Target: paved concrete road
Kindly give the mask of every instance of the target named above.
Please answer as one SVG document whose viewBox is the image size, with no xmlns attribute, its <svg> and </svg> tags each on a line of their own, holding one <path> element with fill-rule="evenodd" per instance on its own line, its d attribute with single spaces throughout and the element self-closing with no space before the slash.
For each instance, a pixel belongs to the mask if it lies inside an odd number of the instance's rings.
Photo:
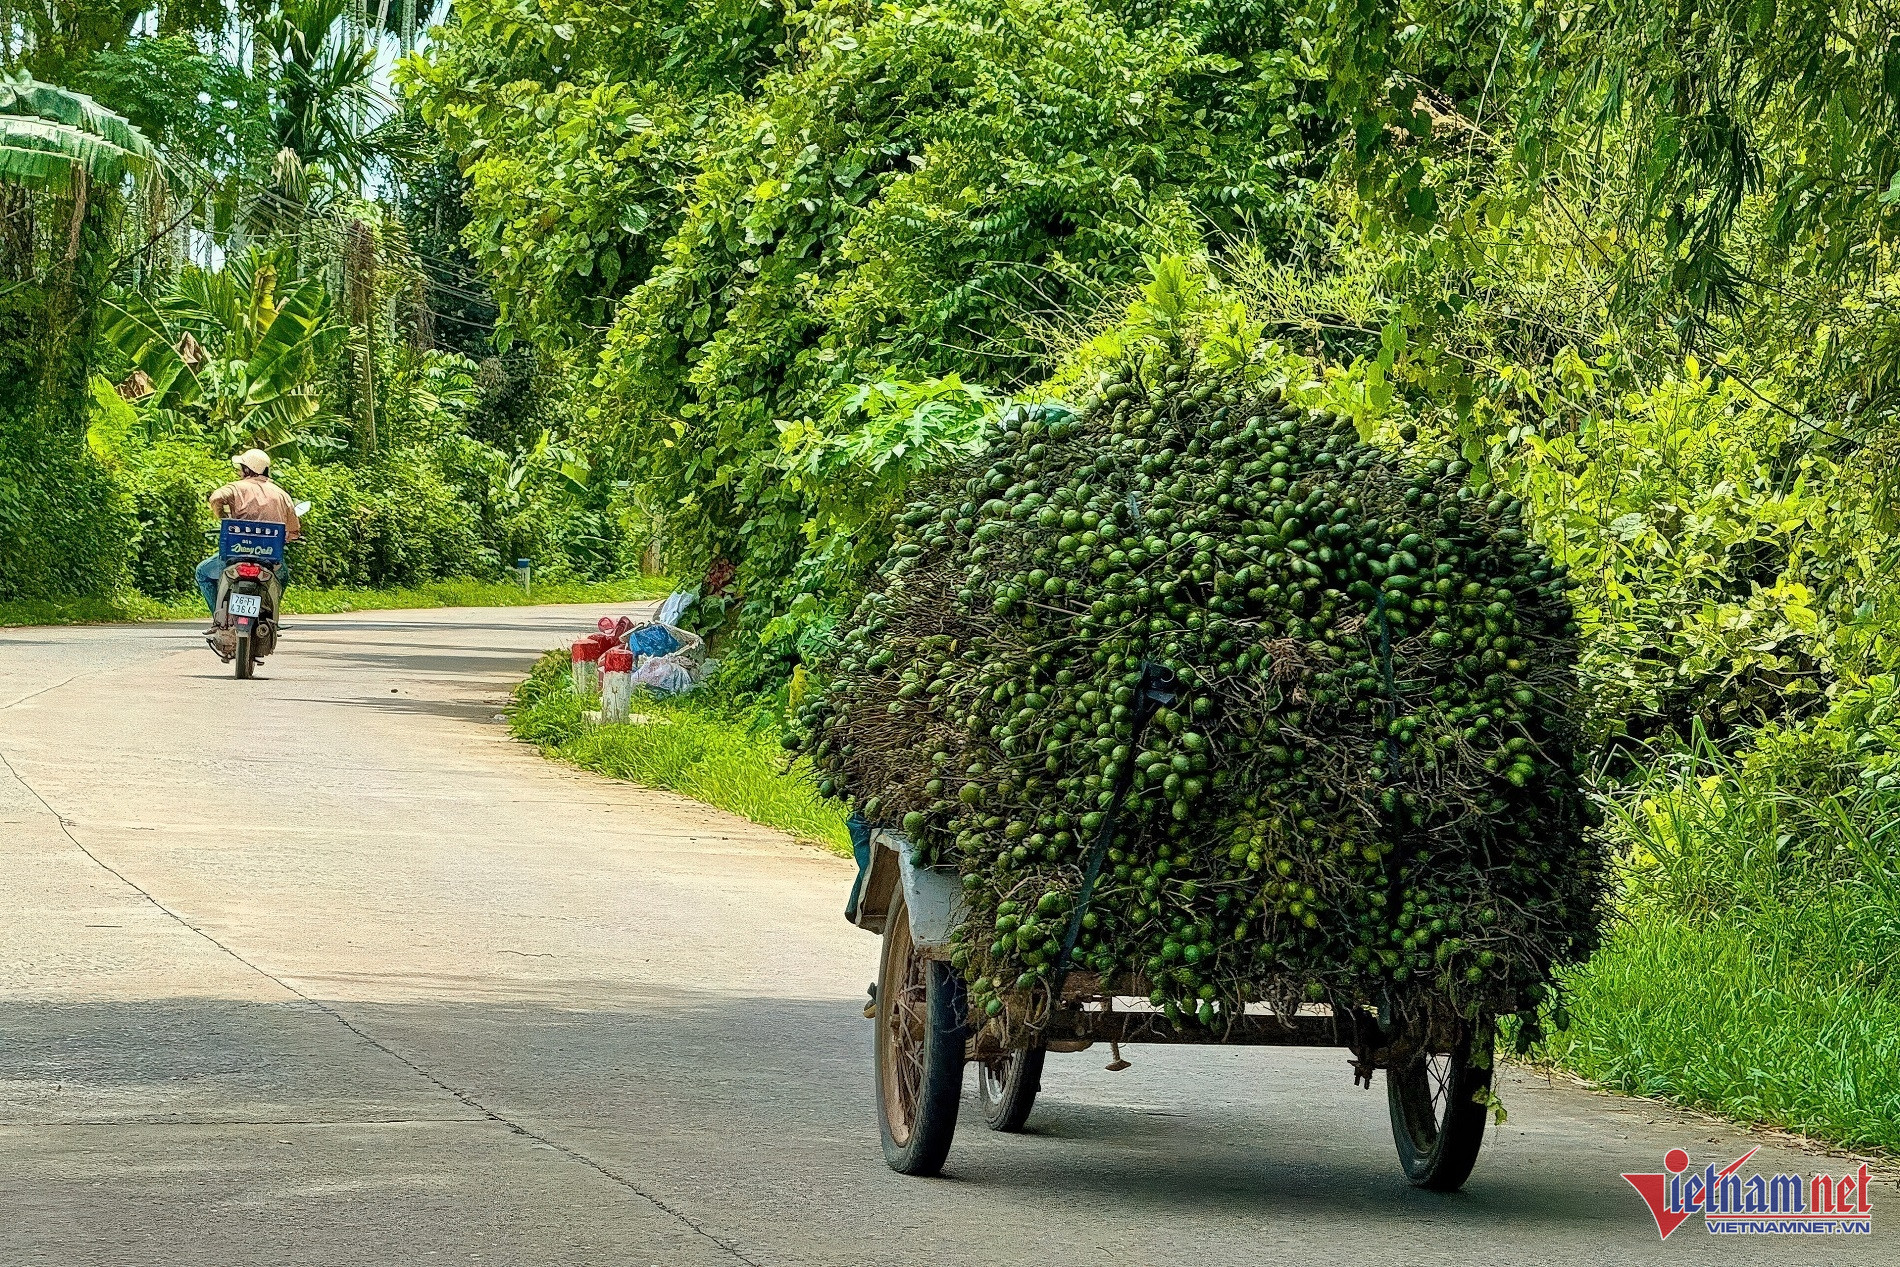
<svg viewBox="0 0 1900 1267">
<path fill-rule="evenodd" d="M 300 620 L 258 682 L 236 683 L 182 625 L 10 632 L 0 644 L 0 1264 L 615 1264 L 1488 1264 L 1706 1262 L 1900 1263 L 1900 1204 L 1890 1177 L 1876 1190 L 1875 1239 L 1716 1238 L 1689 1224 L 1664 1244 L 1620 1171 L 1655 1170 L 1671 1145 L 1725 1163 L 1752 1143 L 1707 1123 L 1510 1074 L 1502 1091 L 1511 1111 L 1462 1195 L 1413 1193 L 1397 1177 L 1381 1091 L 1354 1090 L 1336 1052 L 1134 1049 L 1134 1068 L 1110 1075 L 1099 1052 L 1052 1058 L 1030 1135 L 993 1137 L 971 1113 L 941 1180 L 905 1180 L 885 1170 L 876 1143 L 863 995 L 876 944 L 839 919 L 849 864 L 692 803 L 560 768 L 509 742 L 492 715 L 535 652 L 589 623 L 594 612 L 573 608 L 373 614 Z M 1809 1170 L 1825 1160 L 1772 1146 L 1755 1159 L 1768 1170 Z"/>
</svg>

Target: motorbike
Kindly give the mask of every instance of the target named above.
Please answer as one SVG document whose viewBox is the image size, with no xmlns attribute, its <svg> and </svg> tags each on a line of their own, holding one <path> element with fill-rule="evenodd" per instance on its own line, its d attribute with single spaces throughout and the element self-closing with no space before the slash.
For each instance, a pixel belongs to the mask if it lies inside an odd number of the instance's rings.
<svg viewBox="0 0 1900 1267">
<path fill-rule="evenodd" d="M 279 577 L 287 544 L 284 524 L 241 520 L 224 520 L 217 532 L 219 553 L 226 565 L 220 574 L 213 628 L 206 633 L 207 644 L 224 662 L 234 664 L 236 678 L 251 679 L 259 662 L 275 651 L 281 628 L 278 616 L 282 587 Z M 299 517 L 308 512 L 309 502 L 296 503 Z"/>
</svg>

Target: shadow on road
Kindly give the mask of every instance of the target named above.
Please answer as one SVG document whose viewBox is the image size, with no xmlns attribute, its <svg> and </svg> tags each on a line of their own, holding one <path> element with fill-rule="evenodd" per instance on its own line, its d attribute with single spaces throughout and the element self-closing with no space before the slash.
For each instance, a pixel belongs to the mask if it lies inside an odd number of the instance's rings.
<svg viewBox="0 0 1900 1267">
<path fill-rule="evenodd" d="M 490 722 L 504 701 L 505 692 L 499 691 L 495 699 L 458 702 L 424 699 L 396 694 L 349 697 L 298 697 L 300 702 L 339 707 L 359 708 L 388 713 L 435 716 L 459 721 Z"/>
<path fill-rule="evenodd" d="M 493 675 L 500 666 L 513 668 L 519 665 L 523 657 L 535 654 L 532 649 L 489 649 L 444 647 L 431 644 L 408 651 L 372 649 L 365 647 L 334 649 L 309 645 L 292 649 L 292 653 L 309 660 L 332 661 L 351 666 L 380 668 L 396 674 Z"/>
<path fill-rule="evenodd" d="M 1052 1059 L 1030 1134 L 992 1135 L 970 1105 L 943 1180 L 904 1179 L 886 1170 L 878 1150 L 866 1026 L 855 1001 L 740 998 L 616 982 L 560 980 L 558 958 L 532 947 L 495 947 L 497 963 L 517 957 L 523 976 L 404 982 L 399 978 L 306 985 L 331 992 L 460 991 L 454 1002 L 249 1003 L 188 999 L 88 1004 L 0 1003 L 0 1123 L 385 1123 L 499 1119 L 524 1148 L 543 1138 L 605 1167 L 767 1261 L 813 1233 L 772 1214 L 789 1206 L 823 1212 L 823 1234 L 840 1261 L 938 1261 L 936 1253 L 892 1260 L 883 1252 L 894 1220 L 915 1247 L 989 1246 L 959 1262 L 1072 1262 L 1074 1221 L 1100 1214 L 1125 1262 L 1263 1262 L 1248 1250 L 1281 1233 L 1334 1238 L 1326 1263 L 1388 1263 L 1458 1249 L 1463 1262 L 1559 1261 L 1521 1252 L 1530 1245 L 1585 1245 L 1655 1248 L 1647 1212 L 1624 1191 L 1618 1158 L 1549 1138 L 1533 1153 L 1505 1134 L 1462 1195 L 1441 1196 L 1412 1190 L 1401 1181 L 1385 1124 L 1384 1095 L 1353 1090 L 1335 1052 L 1218 1052 L 1227 1076 L 1190 1078 L 1205 1051 L 1144 1049 L 1136 1073 L 1105 1075 L 1095 1053 Z M 142 1135 L 101 1136 L 93 1146 L 116 1154 Z M 456 1166 L 453 1156 L 413 1158 L 421 1174 Z"/>
</svg>

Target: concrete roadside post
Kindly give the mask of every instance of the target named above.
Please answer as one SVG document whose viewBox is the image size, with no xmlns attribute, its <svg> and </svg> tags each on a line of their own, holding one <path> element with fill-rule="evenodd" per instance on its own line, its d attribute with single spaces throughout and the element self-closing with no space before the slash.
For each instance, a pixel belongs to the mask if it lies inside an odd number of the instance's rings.
<svg viewBox="0 0 1900 1267">
<path fill-rule="evenodd" d="M 605 723 L 627 723 L 630 715 L 631 685 L 633 653 L 625 647 L 615 646 L 602 653 L 599 661 L 601 682 L 601 720 Z"/>
<path fill-rule="evenodd" d="M 573 642 L 571 648 L 572 688 L 576 696 L 586 697 L 595 693 L 599 687 L 598 662 L 602 649 L 595 636 L 590 635 Z"/>
</svg>

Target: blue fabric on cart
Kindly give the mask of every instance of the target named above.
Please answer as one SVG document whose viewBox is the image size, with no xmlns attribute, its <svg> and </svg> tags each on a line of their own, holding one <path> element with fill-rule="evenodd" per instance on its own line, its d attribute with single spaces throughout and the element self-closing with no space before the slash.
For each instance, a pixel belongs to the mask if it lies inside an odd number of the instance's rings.
<svg viewBox="0 0 1900 1267">
<path fill-rule="evenodd" d="M 871 855 L 870 828 L 858 811 L 853 810 L 845 822 L 852 845 L 853 854 L 858 870 L 852 889 L 847 901 L 846 919 L 855 922 L 865 880 L 868 874 Z"/>
</svg>

